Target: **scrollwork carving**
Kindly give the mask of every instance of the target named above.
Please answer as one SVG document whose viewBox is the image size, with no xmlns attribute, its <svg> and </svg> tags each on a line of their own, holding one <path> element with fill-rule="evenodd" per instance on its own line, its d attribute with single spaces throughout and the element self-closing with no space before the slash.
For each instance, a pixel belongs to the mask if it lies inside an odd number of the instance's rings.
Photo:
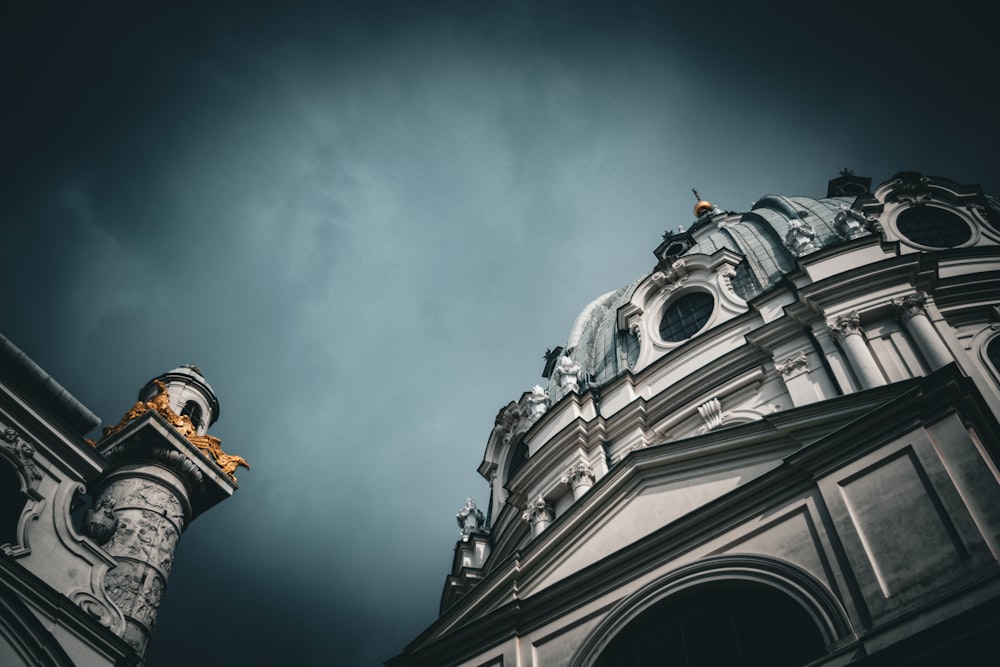
<svg viewBox="0 0 1000 667">
<path fill-rule="evenodd" d="M 35 451 L 34 446 L 26 440 L 22 436 L 14 427 L 6 426 L 0 434 L 0 448 L 6 451 L 9 459 L 22 473 L 27 480 L 30 488 L 36 488 L 39 481 L 44 477 L 34 459 Z"/>
<path fill-rule="evenodd" d="M 775 363 L 776 370 L 787 380 L 809 371 L 808 357 L 804 351 L 799 352 Z"/>
<path fill-rule="evenodd" d="M 722 425 L 726 418 L 731 417 L 730 413 L 723 413 L 721 402 L 718 398 L 713 398 L 697 407 L 697 410 L 704 422 L 703 426 L 699 427 L 697 433 L 702 434 L 715 429 Z"/>
</svg>

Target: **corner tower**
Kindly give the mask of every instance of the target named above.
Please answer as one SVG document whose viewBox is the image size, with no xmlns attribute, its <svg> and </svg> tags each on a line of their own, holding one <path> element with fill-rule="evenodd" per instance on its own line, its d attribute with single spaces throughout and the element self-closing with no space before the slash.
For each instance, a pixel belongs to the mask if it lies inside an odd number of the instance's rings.
<svg viewBox="0 0 1000 667">
<path fill-rule="evenodd" d="M 180 366 L 148 382 L 139 393 L 139 400 L 115 426 L 106 428 L 96 448 L 110 463 L 97 488 L 94 507 L 85 517 L 85 532 L 113 556 L 117 564 L 108 570 L 103 579 L 103 591 L 124 617 L 123 638 L 141 657 L 148 645 L 180 535 L 195 517 L 232 494 L 238 487 L 234 473 L 237 466 L 249 467 L 244 458 L 223 453 L 219 439 L 206 431 L 217 420 L 220 411 L 217 397 L 196 366 Z"/>
</svg>

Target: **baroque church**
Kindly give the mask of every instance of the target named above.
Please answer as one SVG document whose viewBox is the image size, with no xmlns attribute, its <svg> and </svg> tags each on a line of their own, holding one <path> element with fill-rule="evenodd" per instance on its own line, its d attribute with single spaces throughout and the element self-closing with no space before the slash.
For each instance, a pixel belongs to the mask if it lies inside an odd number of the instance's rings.
<svg viewBox="0 0 1000 667">
<path fill-rule="evenodd" d="M 478 470 L 490 485 L 490 501 L 481 508 L 470 498 L 457 516 L 461 531 L 441 598 L 439 617 L 387 666 L 552 667 L 888 665 L 993 664 L 1000 612 L 1000 204 L 977 187 L 906 171 L 878 186 L 846 170 L 829 182 L 825 198 L 765 195 L 743 213 L 725 211 L 699 198 L 688 228 L 665 234 L 649 270 L 631 284 L 601 295 L 582 310 L 563 345 L 546 352 L 542 382 L 499 410 Z"/>
<path fill-rule="evenodd" d="M 121 667 L 140 664 L 153 630 L 179 538 L 189 523 L 237 490 L 235 469 L 248 463 L 241 457 L 224 453 L 219 440 L 206 431 L 219 417 L 219 400 L 196 366 L 178 367 L 149 382 L 139 393 L 139 400 L 116 425 L 105 428 L 98 443 L 84 438 L 101 421 L 5 337 L 0 336 L 0 666 Z"/>
<path fill-rule="evenodd" d="M 726 212 L 699 198 L 689 228 L 664 235 L 650 272 L 584 307 L 564 344 L 547 351 L 540 384 L 499 410 L 479 470 L 491 487 L 487 506 L 470 499 L 457 515 L 460 531 L 436 620 L 388 666 L 627 667 L 660 664 L 762 666 L 986 664 L 1000 619 L 1000 204 L 975 186 L 905 171 L 879 186 L 846 171 L 829 183 L 825 198 L 764 196 L 746 213 Z M 197 367 L 180 366 L 146 383 L 133 407 L 95 443 L 84 438 L 100 420 L 11 342 L 0 337 L 0 666 L 138 666 L 151 639 L 179 537 L 194 519 L 234 493 L 241 457 L 226 453 L 208 430 L 220 415 L 218 398 Z"/>
</svg>

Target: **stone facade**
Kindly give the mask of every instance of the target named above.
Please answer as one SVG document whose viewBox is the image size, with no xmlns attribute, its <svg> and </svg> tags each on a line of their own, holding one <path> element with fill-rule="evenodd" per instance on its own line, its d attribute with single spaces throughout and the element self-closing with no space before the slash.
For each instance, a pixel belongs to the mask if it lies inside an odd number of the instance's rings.
<svg viewBox="0 0 1000 667">
<path fill-rule="evenodd" d="M 560 353 L 577 365 L 578 389 L 561 392 L 560 376 L 502 409 L 479 470 L 491 486 L 491 501 L 478 559 L 455 558 L 438 619 L 387 665 L 624 667 L 655 664 L 818 665 L 976 664 L 1000 627 L 1000 308 L 1000 203 L 976 187 L 905 171 L 870 191 L 870 180 L 846 172 L 830 183 L 827 198 L 765 196 L 746 213 L 725 212 L 708 204 L 687 231 L 666 234 L 648 274 L 585 307 Z M 532 395 L 552 396 L 543 413 L 532 410 Z"/>
<path fill-rule="evenodd" d="M 155 627 L 157 611 L 165 591 L 179 538 L 195 516 L 231 495 L 238 485 L 230 471 L 244 459 L 222 453 L 217 439 L 205 432 L 218 416 L 218 400 L 197 369 L 183 366 L 155 379 L 140 392 L 140 401 L 96 443 L 84 438 L 100 421 L 8 340 L 0 336 L 0 507 L 0 665 L 92 666 L 140 664 Z"/>
</svg>

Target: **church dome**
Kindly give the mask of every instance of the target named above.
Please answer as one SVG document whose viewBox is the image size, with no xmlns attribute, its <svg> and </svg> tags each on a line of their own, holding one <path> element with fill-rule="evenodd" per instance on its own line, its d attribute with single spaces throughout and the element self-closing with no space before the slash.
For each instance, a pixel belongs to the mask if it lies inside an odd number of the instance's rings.
<svg viewBox="0 0 1000 667">
<path fill-rule="evenodd" d="M 639 346 L 636 334 L 620 327 L 618 310 L 633 300 L 637 287 L 653 274 L 681 259 L 697 255 L 711 256 L 724 249 L 741 257 L 731 281 L 732 287 L 742 300 L 748 301 L 769 289 L 798 266 L 796 251 L 786 242 L 799 231 L 812 242 L 805 250 L 811 252 L 850 240 L 850 235 L 839 233 L 837 219 L 850 210 L 855 197 L 833 197 L 821 199 L 767 195 L 754 203 L 750 211 L 745 213 L 721 212 L 713 216 L 700 216 L 687 232 L 667 233 L 662 244 L 653 252 L 661 261 L 654 270 L 640 277 L 630 285 L 602 295 L 586 306 L 576 318 L 563 352 L 581 366 L 583 376 L 589 384 L 602 384 L 635 367 Z M 549 388 L 550 393 L 557 391 L 553 380 Z"/>
</svg>

